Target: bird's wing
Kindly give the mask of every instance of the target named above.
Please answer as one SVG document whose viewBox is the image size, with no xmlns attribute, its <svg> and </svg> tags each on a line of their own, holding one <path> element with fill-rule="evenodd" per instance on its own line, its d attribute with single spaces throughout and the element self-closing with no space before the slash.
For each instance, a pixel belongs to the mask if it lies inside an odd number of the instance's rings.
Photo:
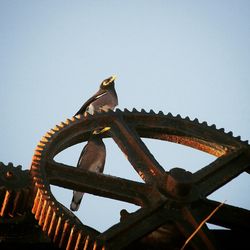
<svg viewBox="0 0 250 250">
<path fill-rule="evenodd" d="M 103 143 L 99 144 L 99 143 L 94 140 L 96 139 L 90 139 L 84 147 L 81 153 L 77 164 L 77 168 L 81 168 L 82 169 L 97 172 L 99 172 L 103 171 L 104 165 L 105 164 L 106 150 L 105 146 Z"/>
<path fill-rule="evenodd" d="M 77 163 L 77 167 L 80 168 L 84 168 L 84 164 L 83 159 L 86 158 L 86 156 L 85 158 L 88 149 L 88 145 L 89 147 L 88 142 L 84 147 L 81 153 Z"/>
<path fill-rule="evenodd" d="M 86 110 L 89 105 L 96 100 L 102 96 L 108 93 L 106 92 L 108 91 L 100 89 L 99 91 L 87 100 L 75 115 L 75 116 L 81 114 L 83 114 Z"/>
</svg>

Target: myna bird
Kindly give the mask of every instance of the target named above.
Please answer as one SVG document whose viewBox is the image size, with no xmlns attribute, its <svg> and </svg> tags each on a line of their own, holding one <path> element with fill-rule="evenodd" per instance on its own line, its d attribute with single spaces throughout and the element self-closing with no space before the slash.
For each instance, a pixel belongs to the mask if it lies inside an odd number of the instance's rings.
<svg viewBox="0 0 250 250">
<path fill-rule="evenodd" d="M 83 149 L 77 164 L 77 167 L 94 172 L 103 173 L 106 156 L 106 149 L 105 145 L 102 140 L 100 134 L 110 129 L 110 127 L 105 127 L 105 128 L 98 130 L 93 131 L 87 143 Z M 112 111 L 118 104 L 118 100 L 117 95 L 115 89 L 114 82 L 116 78 L 115 76 L 112 76 L 102 81 L 99 91 L 86 101 L 80 109 L 75 115 L 81 114 L 86 116 L 86 112 L 93 115 L 96 112 L 106 112 L 111 109 Z M 73 196 L 70 207 L 71 211 L 78 211 L 83 196 L 83 192 L 73 191 Z"/>
<path fill-rule="evenodd" d="M 103 173 L 105 163 L 106 155 L 106 148 L 100 135 L 94 132 L 90 137 L 87 143 L 83 149 L 80 155 L 80 157 L 77 164 L 77 168 L 80 168 L 86 170 L 93 171 L 91 172 Z M 70 208 L 73 212 L 78 210 L 84 193 L 76 191 L 73 191 L 73 197 L 71 203 Z"/>
<path fill-rule="evenodd" d="M 116 76 L 112 76 L 108 78 L 104 80 L 103 80 L 98 91 L 90 98 L 86 101 L 80 109 L 75 115 L 80 115 L 78 114 L 86 115 L 86 113 L 92 114 L 92 115 L 96 112 L 106 112 L 110 109 L 113 110 L 118 104 L 118 100 L 117 95 L 115 89 L 115 82 Z"/>
</svg>

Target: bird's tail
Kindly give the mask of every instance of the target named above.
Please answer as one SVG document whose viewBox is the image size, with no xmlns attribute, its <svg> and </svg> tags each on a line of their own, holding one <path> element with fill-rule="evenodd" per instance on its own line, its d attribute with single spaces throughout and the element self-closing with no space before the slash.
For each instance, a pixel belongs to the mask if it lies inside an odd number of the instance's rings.
<svg viewBox="0 0 250 250">
<path fill-rule="evenodd" d="M 82 192 L 74 191 L 73 190 L 73 195 L 72 200 L 70 205 L 70 209 L 73 211 L 77 211 L 79 208 L 83 195 L 83 193 Z"/>
</svg>

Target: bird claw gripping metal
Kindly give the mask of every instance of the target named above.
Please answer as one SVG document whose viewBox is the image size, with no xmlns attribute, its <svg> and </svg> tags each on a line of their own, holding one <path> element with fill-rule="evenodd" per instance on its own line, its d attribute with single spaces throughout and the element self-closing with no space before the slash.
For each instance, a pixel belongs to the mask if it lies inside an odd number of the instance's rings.
<svg viewBox="0 0 250 250">
<path fill-rule="evenodd" d="M 78 115 L 61 123 L 46 133 L 38 144 L 33 157 L 31 168 L 31 172 L 35 194 L 34 203 L 32 210 L 41 227 L 59 247 L 70 249 L 122 249 L 126 248 L 139 239 L 147 240 L 147 236 L 163 228 L 170 222 L 184 239 L 188 238 L 202 221 L 219 203 L 206 197 L 245 171 L 249 173 L 250 165 L 250 147 L 247 142 L 242 142 L 240 137 L 233 137 L 231 132 L 227 133 L 222 129 L 217 129 L 214 125 L 210 126 L 206 123 L 199 123 L 198 119 L 192 120 L 169 114 L 140 111 L 135 110 L 131 111 L 118 109 L 113 111 L 84 116 Z M 60 152 L 73 145 L 88 140 L 90 132 L 105 127 L 110 127 L 110 131 L 102 136 L 111 137 L 119 147 L 133 167 L 144 181 L 143 183 L 103 174 L 99 174 L 75 168 L 55 161 L 54 157 Z M 124 212 L 121 221 L 102 233 L 83 224 L 66 208 L 55 199 L 50 189 L 50 184 L 69 189 L 76 190 L 135 204 L 142 207 L 132 214 Z M 166 171 L 157 161 L 140 138 L 150 138 L 173 142 L 206 152 L 217 157 L 215 161 L 193 173 L 180 168 L 176 168 Z M 250 231 L 250 212 L 244 209 L 225 204 L 208 222 L 235 230 L 241 230 Z M 213 234 L 205 224 L 190 242 L 191 249 L 217 249 Z M 175 247 L 180 247 L 183 242 L 177 242 Z M 166 233 L 165 238 L 172 236 Z"/>
</svg>

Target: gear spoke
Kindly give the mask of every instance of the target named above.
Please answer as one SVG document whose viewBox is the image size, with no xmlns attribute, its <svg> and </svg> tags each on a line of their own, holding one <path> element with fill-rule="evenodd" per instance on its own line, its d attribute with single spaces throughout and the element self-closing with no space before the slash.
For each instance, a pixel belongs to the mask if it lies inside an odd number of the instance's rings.
<svg viewBox="0 0 250 250">
<path fill-rule="evenodd" d="M 250 231 L 250 227 L 249 223 L 250 219 L 250 211 L 246 209 L 241 208 L 226 204 L 224 204 L 211 218 L 208 222 L 214 224 L 228 228 L 233 229 L 241 230 Z M 205 199 L 200 202 L 198 207 L 196 208 L 204 214 L 204 215 L 208 214 L 219 205 L 219 202 L 211 200 Z"/>
<path fill-rule="evenodd" d="M 126 156 L 132 165 L 138 173 L 143 180 L 150 183 L 155 182 L 159 182 L 159 180 L 163 179 L 166 174 L 164 170 L 149 151 L 148 149 L 136 132 L 130 128 L 125 124 L 121 118 L 119 119 L 115 119 L 110 132 L 113 138 L 117 144 Z"/>
<path fill-rule="evenodd" d="M 109 249 L 121 249 L 127 246 L 135 240 L 138 239 L 151 232 L 163 225 L 168 221 L 174 217 L 173 212 L 172 212 L 164 207 L 164 203 L 160 205 L 156 205 L 152 207 L 142 208 L 136 212 L 127 216 L 127 218 L 123 220 L 119 223 L 115 225 L 99 236 L 101 240 L 105 241 Z"/>
<path fill-rule="evenodd" d="M 196 172 L 193 176 L 198 187 L 198 189 L 202 197 L 205 197 L 212 193 L 216 190 L 236 177 L 247 169 L 250 165 L 250 158 L 249 154 L 247 154 L 245 149 L 240 149 L 219 158 L 207 166 Z"/>
<path fill-rule="evenodd" d="M 46 166 L 46 170 L 48 177 L 48 179 L 51 184 L 70 189 L 84 192 L 88 192 L 93 194 L 119 200 L 135 204 L 141 206 L 145 204 L 150 202 L 151 198 L 149 195 L 154 197 L 154 199 L 161 196 L 157 192 L 151 185 L 137 182 L 116 177 L 97 173 L 75 168 L 64 164 L 55 162 L 53 161 L 49 161 Z"/>
</svg>

